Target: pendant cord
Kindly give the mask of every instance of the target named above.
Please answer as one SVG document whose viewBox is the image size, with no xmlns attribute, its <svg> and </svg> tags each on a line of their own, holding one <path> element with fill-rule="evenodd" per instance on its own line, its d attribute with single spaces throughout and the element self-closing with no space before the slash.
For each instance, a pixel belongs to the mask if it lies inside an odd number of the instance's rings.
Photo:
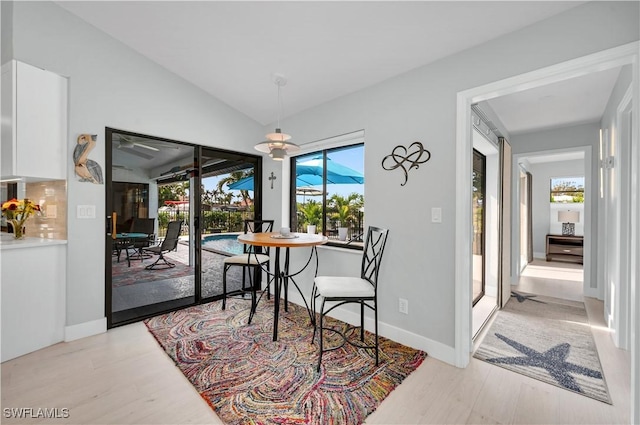
<svg viewBox="0 0 640 425">
<path fill-rule="evenodd" d="M 278 88 L 278 101 L 277 120 L 277 128 L 281 128 L 280 125 L 281 105 L 282 101 L 281 100 L 281 95 L 280 88 L 281 90 L 281 86 L 278 82 L 277 86 Z"/>
</svg>

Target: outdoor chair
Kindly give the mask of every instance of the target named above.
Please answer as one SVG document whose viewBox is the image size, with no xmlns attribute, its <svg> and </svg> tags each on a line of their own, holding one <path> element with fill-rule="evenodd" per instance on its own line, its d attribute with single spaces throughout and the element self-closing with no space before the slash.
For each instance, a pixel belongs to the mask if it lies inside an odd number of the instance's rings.
<svg viewBox="0 0 640 425">
<path fill-rule="evenodd" d="M 168 223 L 167 232 L 165 238 L 159 245 L 151 247 L 142 248 L 143 252 L 148 252 L 159 256 L 158 257 L 155 262 L 145 267 L 147 270 L 172 268 L 176 266 L 164 257 L 164 254 L 176 249 L 179 239 L 182 221 L 172 221 Z"/>
<path fill-rule="evenodd" d="M 360 277 L 330 276 L 317 276 L 314 280 L 312 291 L 312 315 L 315 319 L 312 343 L 315 341 L 316 330 L 319 334 L 319 354 L 317 366 L 317 371 L 320 371 L 323 353 L 341 348 L 346 342 L 358 348 L 375 349 L 376 367 L 379 362 L 377 297 L 378 277 L 382 257 L 389 230 L 370 226 L 367 231 L 362 258 Z M 360 305 L 360 341 L 356 342 L 353 338 L 349 338 L 348 333 L 359 328 L 357 326 L 349 326 L 342 332 L 336 329 L 324 327 L 324 317 L 334 309 L 347 303 L 356 303 Z M 369 346 L 364 343 L 364 315 L 365 306 L 374 311 L 375 343 Z M 340 345 L 327 348 L 323 345 L 323 331 L 328 331 L 338 334 L 343 338 Z M 316 300 L 321 297 L 321 305 L 319 313 L 319 321 L 316 317 Z M 329 308 L 325 309 L 325 302 L 336 302 Z"/>
<path fill-rule="evenodd" d="M 255 314 L 256 304 L 256 291 L 260 289 L 258 286 L 260 284 L 259 277 L 264 265 L 266 265 L 266 270 L 270 269 L 269 247 L 253 247 L 244 243 L 243 248 L 243 254 L 233 256 L 225 258 L 223 266 L 223 288 L 222 309 L 226 309 L 227 287 L 227 273 L 233 267 L 242 267 L 242 280 L 241 293 L 243 297 L 247 291 L 251 292 L 251 315 Z M 250 233 L 271 232 L 274 224 L 274 220 L 260 220 L 246 219 L 244 222 L 244 233 Z M 246 280 L 246 273 L 249 269 L 253 269 L 253 278 L 249 272 L 249 287 L 245 286 Z"/>
<path fill-rule="evenodd" d="M 145 248 L 150 247 L 155 240 L 155 218 L 134 218 L 131 224 L 130 233 L 142 233 L 148 235 L 148 237 L 144 239 L 133 239 L 132 242 L 133 247 L 137 252 L 136 256 L 142 260 L 145 258 L 149 258 L 152 256 L 147 253 L 145 254 L 143 250 Z"/>
</svg>

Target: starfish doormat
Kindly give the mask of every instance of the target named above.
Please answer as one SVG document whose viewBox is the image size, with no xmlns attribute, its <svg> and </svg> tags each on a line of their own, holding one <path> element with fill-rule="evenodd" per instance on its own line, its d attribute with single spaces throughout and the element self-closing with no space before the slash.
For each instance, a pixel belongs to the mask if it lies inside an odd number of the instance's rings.
<svg viewBox="0 0 640 425">
<path fill-rule="evenodd" d="M 474 355 L 479 359 L 542 381 L 607 403 L 612 404 L 589 324 L 587 314 L 583 303 L 549 297 L 520 293 L 513 293 L 511 298 L 504 309 L 500 311 Z"/>
</svg>

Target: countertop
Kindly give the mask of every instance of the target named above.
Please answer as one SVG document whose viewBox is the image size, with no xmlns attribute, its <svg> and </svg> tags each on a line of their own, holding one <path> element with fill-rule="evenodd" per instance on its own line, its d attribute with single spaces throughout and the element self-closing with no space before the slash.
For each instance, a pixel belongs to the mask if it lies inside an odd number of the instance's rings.
<svg viewBox="0 0 640 425">
<path fill-rule="evenodd" d="M 32 237 L 26 237 L 22 239 L 18 240 L 14 239 L 12 234 L 2 233 L 4 234 L 0 234 L 0 250 L 20 249 L 24 248 L 43 247 L 59 245 L 66 245 L 68 241 L 64 240 L 48 239 Z"/>
</svg>

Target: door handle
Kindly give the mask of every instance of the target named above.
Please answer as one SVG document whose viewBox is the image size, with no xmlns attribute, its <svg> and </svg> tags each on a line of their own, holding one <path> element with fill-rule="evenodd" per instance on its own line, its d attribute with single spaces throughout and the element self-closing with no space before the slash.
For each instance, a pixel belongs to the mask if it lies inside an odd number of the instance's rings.
<svg viewBox="0 0 640 425">
<path fill-rule="evenodd" d="M 116 240 L 117 230 L 116 226 L 117 218 L 117 214 L 118 213 L 114 212 L 110 215 L 112 216 L 107 216 L 107 225 L 108 229 L 107 231 L 107 235 L 111 235 L 112 239 Z"/>
</svg>

